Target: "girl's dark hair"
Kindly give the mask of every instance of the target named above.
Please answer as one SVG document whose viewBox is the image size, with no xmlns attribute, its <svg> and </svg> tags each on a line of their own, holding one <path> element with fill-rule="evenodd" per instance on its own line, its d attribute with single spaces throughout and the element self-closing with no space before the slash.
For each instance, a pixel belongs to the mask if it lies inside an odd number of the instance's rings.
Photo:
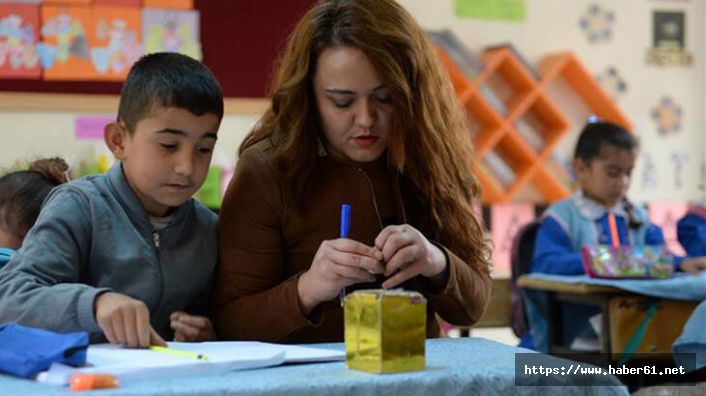
<svg viewBox="0 0 706 396">
<path fill-rule="evenodd" d="M 639 144 L 635 136 L 621 126 L 605 121 L 598 121 L 594 122 L 590 122 L 585 126 L 580 135 L 576 147 L 574 157 L 576 159 L 580 159 L 587 164 L 600 155 L 602 148 L 606 146 L 631 151 L 637 149 Z"/>
<path fill-rule="evenodd" d="M 639 144 L 635 136 L 622 127 L 618 125 L 605 121 L 588 122 L 580 134 L 576 147 L 574 157 L 576 159 L 581 159 L 584 163 L 589 164 L 592 160 L 600 155 L 601 151 L 604 147 L 609 147 L 631 151 L 637 149 Z M 642 221 L 636 217 L 634 205 L 624 196 L 623 204 L 628 216 L 629 228 L 636 229 L 642 225 Z"/>
<path fill-rule="evenodd" d="M 43 201 L 53 188 L 68 181 L 67 171 L 69 167 L 63 159 L 59 158 L 38 159 L 31 163 L 28 170 L 12 172 L 0 177 L 0 227 L 22 239 L 35 222 L 39 214 Z"/>
</svg>

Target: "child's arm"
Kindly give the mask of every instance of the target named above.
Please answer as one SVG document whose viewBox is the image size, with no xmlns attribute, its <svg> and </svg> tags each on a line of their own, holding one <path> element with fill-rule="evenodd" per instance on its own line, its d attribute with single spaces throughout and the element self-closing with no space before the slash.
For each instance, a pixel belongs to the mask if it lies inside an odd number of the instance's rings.
<svg viewBox="0 0 706 396">
<path fill-rule="evenodd" d="M 86 281 L 85 274 L 81 269 L 87 259 L 91 241 L 91 224 L 88 198 L 79 192 L 66 188 L 62 188 L 50 194 L 36 223 L 25 238 L 22 247 L 0 273 L 0 322 L 15 322 L 29 326 L 42 328 L 60 332 L 84 330 L 90 333 L 101 332 L 94 316 L 94 300 L 97 295 L 111 289 L 94 287 L 81 283 Z"/>
<path fill-rule="evenodd" d="M 531 272 L 547 273 L 552 274 L 569 275 L 584 274 L 583 264 L 580 252 L 575 252 L 566 232 L 556 220 L 550 216 L 546 216 L 538 228 L 536 237 L 535 246 L 531 268 Z"/>
<path fill-rule="evenodd" d="M 675 269 L 694 274 L 699 274 L 701 271 L 706 270 L 706 257 L 701 256 L 699 257 L 685 257 L 674 255 L 674 263 Z M 646 232 L 645 243 L 649 245 L 655 245 L 660 246 L 664 244 L 665 242 L 661 228 L 653 224 L 649 224 Z"/>
</svg>

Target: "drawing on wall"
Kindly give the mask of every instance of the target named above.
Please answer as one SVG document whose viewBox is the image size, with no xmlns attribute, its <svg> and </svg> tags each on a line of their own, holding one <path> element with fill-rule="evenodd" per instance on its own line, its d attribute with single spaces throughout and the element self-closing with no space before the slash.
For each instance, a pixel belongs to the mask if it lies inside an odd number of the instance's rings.
<svg viewBox="0 0 706 396">
<path fill-rule="evenodd" d="M 682 107 L 678 104 L 668 95 L 663 95 L 658 104 L 652 109 L 651 114 L 652 119 L 655 121 L 658 132 L 663 136 L 674 134 L 680 131 L 682 122 L 683 112 Z"/>
<path fill-rule="evenodd" d="M 612 36 L 613 27 L 615 20 L 615 15 L 613 11 L 604 9 L 599 5 L 594 3 L 590 5 L 584 14 L 579 18 L 579 25 L 586 35 L 586 36 L 590 44 L 595 44 L 609 41 Z"/>
<path fill-rule="evenodd" d="M 138 60 L 143 53 L 140 37 L 140 8 L 110 7 L 93 7 L 93 17 L 95 21 L 95 34 L 91 41 L 91 59 L 95 69 L 102 79 L 119 81 L 124 79 L 133 63 Z"/>
<path fill-rule="evenodd" d="M 652 153 L 648 152 L 644 152 L 642 155 L 643 159 L 643 165 L 641 173 L 641 188 L 644 190 L 648 190 L 657 188 L 658 182 L 657 182 L 655 162 L 653 158 Z"/>
<path fill-rule="evenodd" d="M 202 55 L 199 37 L 199 12 L 194 10 L 143 9 L 142 13 L 143 33 L 146 53 L 161 52 L 161 51 L 176 52 L 186 55 L 198 60 L 202 60 Z"/>
<path fill-rule="evenodd" d="M 513 21 L 517 22 L 526 20 L 526 9 L 525 0 L 455 0 L 455 11 L 457 16 L 463 18 L 469 18 L 495 20 Z"/>
<path fill-rule="evenodd" d="M 611 65 L 609 66 L 595 77 L 603 89 L 615 100 L 619 99 L 623 94 L 627 92 L 627 84 L 618 71 L 616 67 Z"/>
<path fill-rule="evenodd" d="M 683 152 L 672 152 L 670 157 L 673 163 L 674 167 L 674 187 L 680 190 L 683 185 L 683 173 L 689 158 L 688 154 Z"/>
<path fill-rule="evenodd" d="M 686 46 L 686 15 L 684 11 L 665 11 L 655 10 L 653 13 L 652 48 L 647 49 L 646 64 L 661 67 L 686 67 L 693 65 L 693 54 L 687 51 Z"/>
<path fill-rule="evenodd" d="M 35 5 L 5 4 L 0 4 L 0 78 L 40 78 L 41 70 L 36 46 L 39 38 L 39 7 Z"/>
<path fill-rule="evenodd" d="M 41 33 L 43 40 L 37 47 L 45 79 L 49 80 L 68 79 L 83 79 L 91 75 L 92 68 L 88 40 L 88 27 L 91 22 L 91 14 L 89 9 L 85 7 L 42 5 L 41 10 L 41 18 L 42 22 Z"/>
</svg>

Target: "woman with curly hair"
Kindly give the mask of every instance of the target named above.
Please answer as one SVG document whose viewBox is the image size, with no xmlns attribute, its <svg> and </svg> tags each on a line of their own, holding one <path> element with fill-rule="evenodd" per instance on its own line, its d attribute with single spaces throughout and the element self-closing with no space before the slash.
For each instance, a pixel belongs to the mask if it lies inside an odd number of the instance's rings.
<svg viewBox="0 0 706 396">
<path fill-rule="evenodd" d="M 481 317 L 489 301 L 492 289 L 488 266 L 489 255 L 481 226 L 472 208 L 479 195 L 479 185 L 470 170 L 473 152 L 465 115 L 457 102 L 452 85 L 425 33 L 405 10 L 393 0 L 323 0 L 309 10 L 297 24 L 280 59 L 271 89 L 272 105 L 242 144 L 235 174 L 226 193 L 219 223 L 219 258 L 213 298 L 213 316 L 220 338 L 292 343 L 343 341 L 343 320 L 339 292 L 367 288 L 401 288 L 419 291 L 428 298 L 427 335 L 434 338 L 441 333 L 434 314 L 455 325 L 472 325 Z M 339 238 L 339 213 L 342 203 L 350 203 L 352 215 L 349 238 Z"/>
</svg>

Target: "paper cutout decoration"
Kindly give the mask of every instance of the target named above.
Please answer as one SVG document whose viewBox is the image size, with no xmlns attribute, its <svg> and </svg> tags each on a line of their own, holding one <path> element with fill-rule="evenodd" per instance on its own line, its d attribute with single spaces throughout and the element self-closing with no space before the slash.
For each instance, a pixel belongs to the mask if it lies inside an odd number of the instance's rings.
<svg viewBox="0 0 706 396">
<path fill-rule="evenodd" d="M 40 31 L 44 41 L 37 46 L 43 70 L 44 80 L 78 80 L 91 78 L 94 74 L 90 58 L 89 41 L 90 28 L 92 24 L 91 8 L 84 6 L 64 6 L 42 5 L 41 10 L 42 26 Z"/>
<path fill-rule="evenodd" d="M 145 53 L 163 52 L 177 52 L 191 57 L 198 60 L 202 59 L 201 45 L 199 39 L 199 21 L 200 15 L 198 11 L 193 10 L 187 11 L 179 10 L 157 9 L 148 9 L 146 8 L 142 10 L 142 28 L 144 40 L 144 49 Z"/>
<path fill-rule="evenodd" d="M 161 8 L 182 9 L 186 10 L 193 9 L 193 0 L 143 0 L 142 3 L 143 7 L 148 8 Z"/>
<path fill-rule="evenodd" d="M 653 48 L 647 49 L 646 60 L 646 64 L 661 67 L 685 67 L 693 65 L 693 55 L 687 51 L 685 45 L 686 19 L 684 11 L 671 10 L 669 11 L 654 11 L 653 16 Z"/>
<path fill-rule="evenodd" d="M 116 115 L 92 115 L 90 116 L 77 116 L 74 120 L 74 137 L 78 140 L 103 140 L 105 126 L 110 123 L 116 121 Z"/>
<path fill-rule="evenodd" d="M 141 7 L 141 0 L 93 0 L 93 4 L 98 5 L 114 6 L 135 7 Z"/>
<path fill-rule="evenodd" d="M 39 34 L 39 7 L 35 5 L 7 4 L 0 4 L 0 78 L 37 78 L 41 77 L 41 71 L 37 49 Z"/>
<path fill-rule="evenodd" d="M 688 203 L 684 201 L 665 201 L 649 203 L 649 218 L 651 222 L 662 228 L 666 245 L 673 254 L 680 255 L 686 254 L 678 241 L 677 234 L 676 223 L 686 212 L 688 208 Z"/>
<path fill-rule="evenodd" d="M 683 185 L 683 173 L 685 166 L 689 159 L 688 154 L 681 152 L 673 152 L 671 155 L 671 159 L 674 165 L 674 187 L 680 190 Z"/>
<path fill-rule="evenodd" d="M 642 154 L 643 158 L 643 166 L 641 174 L 641 186 L 643 190 L 654 189 L 657 187 L 658 183 L 656 175 L 656 165 L 651 153 L 647 152 Z"/>
<path fill-rule="evenodd" d="M 670 96 L 665 95 L 660 100 L 657 106 L 653 108 L 651 114 L 652 118 L 656 123 L 658 132 L 664 136 L 677 133 L 681 129 L 683 110 Z"/>
<path fill-rule="evenodd" d="M 494 20 L 515 21 L 515 22 L 524 21 L 526 17 L 526 6 L 524 0 L 455 0 L 455 9 L 457 17 Z"/>
<path fill-rule="evenodd" d="M 44 70 L 44 77 L 48 80 L 94 80 L 123 81 L 132 64 L 142 55 L 142 48 L 140 44 L 140 8 L 97 6 L 93 7 L 75 6 L 42 6 L 43 27 L 41 31 L 45 41 L 39 46 L 40 57 Z"/>
<path fill-rule="evenodd" d="M 124 80 L 130 68 L 140 57 L 143 53 L 141 42 L 141 12 L 139 8 L 127 7 L 94 6 L 93 11 L 93 16 L 95 23 L 95 33 L 91 41 L 91 59 L 95 70 L 98 74 L 97 79 L 120 81 Z"/>
<path fill-rule="evenodd" d="M 589 43 L 594 44 L 602 42 L 606 42 L 610 40 L 612 36 L 613 27 L 615 20 L 615 13 L 611 10 L 603 10 L 599 4 L 591 4 L 585 13 L 579 20 L 579 25 L 586 35 Z"/>
<path fill-rule="evenodd" d="M 529 203 L 510 203 L 508 204 L 496 204 L 491 206 L 491 236 L 493 243 L 493 271 L 496 273 L 510 273 L 511 245 L 517 233 L 521 227 L 535 219 L 535 213 L 533 204 Z"/>
<path fill-rule="evenodd" d="M 603 89 L 607 91 L 614 100 L 620 98 L 627 90 L 627 84 L 618 71 L 616 67 L 612 66 L 608 66 L 605 70 L 597 75 L 596 78 Z"/>
</svg>

